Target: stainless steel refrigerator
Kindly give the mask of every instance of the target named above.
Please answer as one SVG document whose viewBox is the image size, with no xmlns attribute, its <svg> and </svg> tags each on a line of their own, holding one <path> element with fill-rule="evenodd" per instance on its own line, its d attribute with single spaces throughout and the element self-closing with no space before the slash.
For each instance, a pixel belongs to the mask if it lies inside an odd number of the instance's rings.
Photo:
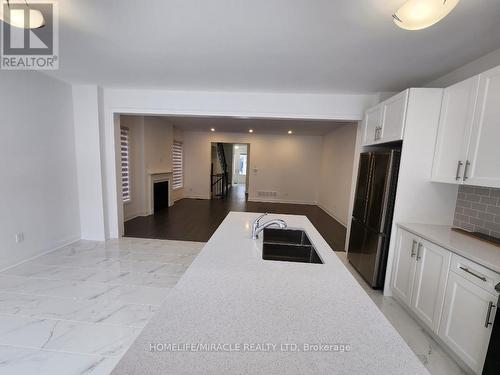
<svg viewBox="0 0 500 375">
<path fill-rule="evenodd" d="M 351 226 L 348 251 L 348 261 L 373 288 L 382 288 L 384 283 L 394 204 L 395 199 L 400 157 L 400 150 L 388 150 L 362 153 L 360 157 L 358 174 Z"/>
</svg>

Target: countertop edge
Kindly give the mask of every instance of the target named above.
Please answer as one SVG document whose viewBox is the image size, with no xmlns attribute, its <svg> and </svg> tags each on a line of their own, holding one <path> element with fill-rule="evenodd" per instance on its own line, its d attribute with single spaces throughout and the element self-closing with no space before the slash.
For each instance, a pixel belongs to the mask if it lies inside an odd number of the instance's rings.
<svg viewBox="0 0 500 375">
<path fill-rule="evenodd" d="M 500 274 L 500 265 L 493 264 L 487 261 L 480 257 L 475 256 L 469 252 L 463 250 L 459 248 L 455 247 L 448 243 L 444 242 L 440 239 L 434 236 L 430 235 L 424 231 L 411 227 L 414 225 L 423 225 L 446 228 L 451 230 L 452 226 L 446 225 L 440 225 L 409 223 L 396 223 L 397 227 L 401 228 L 410 232 L 422 238 L 448 250 L 458 255 L 470 260 L 499 274 Z M 467 239 L 473 241 L 479 241 L 481 240 L 476 240 L 458 232 L 453 233 L 458 236 L 462 236 Z M 495 245 L 491 245 L 492 247 Z"/>
</svg>

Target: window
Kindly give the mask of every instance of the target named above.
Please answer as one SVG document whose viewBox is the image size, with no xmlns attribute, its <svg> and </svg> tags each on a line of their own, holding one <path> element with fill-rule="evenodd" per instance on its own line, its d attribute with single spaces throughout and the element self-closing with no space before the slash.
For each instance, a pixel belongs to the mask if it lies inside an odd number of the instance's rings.
<svg viewBox="0 0 500 375">
<path fill-rule="evenodd" d="M 173 163 L 172 162 L 173 168 L 173 184 L 172 189 L 178 189 L 183 187 L 183 144 L 177 141 L 173 141 L 173 153 L 172 157 Z"/>
<path fill-rule="evenodd" d="M 239 174 L 242 175 L 246 175 L 247 167 L 247 155 L 245 154 L 240 154 L 239 159 Z"/>
<path fill-rule="evenodd" d="M 130 183 L 130 177 L 129 154 L 129 129 L 125 127 L 120 127 L 120 142 L 121 162 L 122 184 L 122 199 L 124 203 L 130 202 L 131 198 Z"/>
</svg>

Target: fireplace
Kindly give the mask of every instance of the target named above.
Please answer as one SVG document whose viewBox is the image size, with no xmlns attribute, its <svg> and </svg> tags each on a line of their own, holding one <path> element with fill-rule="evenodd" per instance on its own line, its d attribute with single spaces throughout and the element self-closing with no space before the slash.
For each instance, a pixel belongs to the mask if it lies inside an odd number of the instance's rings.
<svg viewBox="0 0 500 375">
<path fill-rule="evenodd" d="M 172 198 L 172 171 L 157 171 L 147 171 L 145 196 L 146 208 L 146 215 L 151 215 L 160 209 L 169 207 L 173 205 Z"/>
<path fill-rule="evenodd" d="M 169 204 L 169 181 L 161 181 L 159 182 L 155 182 L 153 186 L 153 204 L 155 213 L 166 208 L 168 208 Z"/>
</svg>

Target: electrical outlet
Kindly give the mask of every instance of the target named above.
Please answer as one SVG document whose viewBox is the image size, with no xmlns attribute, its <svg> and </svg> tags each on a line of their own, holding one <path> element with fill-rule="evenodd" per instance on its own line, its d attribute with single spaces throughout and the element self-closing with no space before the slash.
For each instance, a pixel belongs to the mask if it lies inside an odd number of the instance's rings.
<svg viewBox="0 0 500 375">
<path fill-rule="evenodd" d="M 24 233 L 22 232 L 18 233 L 17 232 L 15 239 L 16 237 L 16 243 L 20 243 L 24 241 Z"/>
</svg>

